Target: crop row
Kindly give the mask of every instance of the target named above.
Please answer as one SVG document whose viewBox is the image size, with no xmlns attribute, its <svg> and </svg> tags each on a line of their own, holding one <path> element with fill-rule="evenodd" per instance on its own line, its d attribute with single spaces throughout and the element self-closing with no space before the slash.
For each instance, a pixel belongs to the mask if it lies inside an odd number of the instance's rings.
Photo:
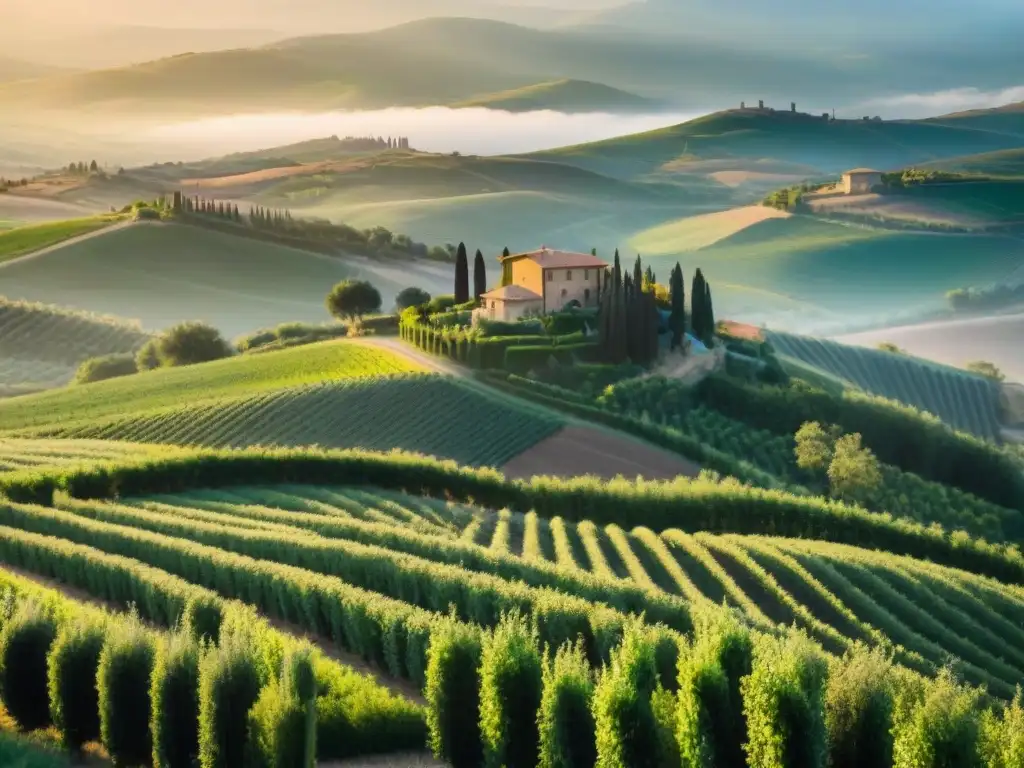
<svg viewBox="0 0 1024 768">
<path fill-rule="evenodd" d="M 428 375 L 399 375 L 291 388 L 198 406 L 170 410 L 154 416 L 127 417 L 105 424 L 88 424 L 59 431 L 61 437 L 121 440 L 219 447 L 237 447 L 257 445 L 313 445 L 381 450 L 399 448 L 450 458 L 471 466 L 499 466 L 559 429 L 559 421 L 522 409 L 514 410 L 450 378 Z"/>
<path fill-rule="evenodd" d="M 974 374 L 934 364 L 920 359 L 879 350 L 849 346 L 826 340 L 775 332 L 770 335 L 771 343 L 783 354 L 795 358 L 848 381 L 871 394 L 895 400 L 936 415 L 952 427 L 986 439 L 998 440 L 1000 432 L 999 389 L 996 383 Z"/>
<path fill-rule="evenodd" d="M 38 467 L 70 466 L 88 462 L 124 460 L 143 455 L 154 455 L 174 450 L 159 446 L 139 445 L 97 440 L 58 440 L 7 438 L 0 437 L 0 472 L 21 471 Z"/>
<path fill-rule="evenodd" d="M 226 732 L 239 737 L 266 758 L 265 765 L 299 764 L 294 753 L 280 754 L 281 746 L 302 744 L 301 731 L 307 727 L 309 754 L 338 758 L 370 751 L 414 748 L 423 742 L 424 722 L 417 708 L 394 697 L 303 644 L 272 629 L 247 606 L 223 602 L 213 594 L 132 561 L 46 537 L 4 529 L 1 559 L 46 575 L 65 576 L 91 594 L 129 604 L 139 613 L 119 616 L 69 599 L 57 592 L 0 571 L 0 701 L 26 731 L 55 724 L 65 747 L 77 752 L 88 741 L 101 740 L 116 764 L 151 764 L 187 768 L 196 762 L 205 768 L 238 764 L 224 755 L 241 751 L 242 743 L 229 743 Z M 283 679 L 297 666 L 304 666 L 313 685 L 302 695 L 308 716 L 304 721 L 294 715 L 302 703 Z M 139 617 L 164 627 L 172 614 L 175 618 L 171 632 L 140 623 Z M 230 682 L 238 673 L 249 684 L 239 689 Z M 351 716 L 357 709 L 367 716 L 358 725 Z M 284 739 L 265 739 L 265 734 L 277 732 Z"/>
<path fill-rule="evenodd" d="M 282 559 L 266 548 L 257 549 L 253 541 L 288 541 L 287 560 L 315 570 L 340 573 L 337 566 L 321 564 L 299 554 L 302 549 L 350 554 L 352 546 L 301 538 L 301 531 L 315 532 L 325 537 L 359 541 L 480 572 L 557 588 L 637 611 L 658 602 L 652 593 L 660 590 L 702 602 L 727 600 L 760 624 L 802 625 L 828 650 L 841 653 L 854 641 L 880 642 L 887 635 L 914 650 L 902 660 L 921 670 L 940 666 L 948 653 L 965 659 L 968 677 L 1006 695 L 1024 670 L 1024 658 L 994 635 L 977 647 L 974 639 L 988 635 L 984 627 L 1007 620 L 994 608 L 967 601 L 974 614 L 967 625 L 959 619 L 963 605 L 944 605 L 945 597 L 934 598 L 931 590 L 922 591 L 903 571 L 916 565 L 911 561 L 887 556 L 871 564 L 872 575 L 887 579 L 893 588 L 875 597 L 876 604 L 890 606 L 892 619 L 858 605 L 846 606 L 849 589 L 835 593 L 822 587 L 805 569 L 795 583 L 789 569 L 778 562 L 766 567 L 747 550 L 746 539 L 667 531 L 661 537 L 640 528 L 629 534 L 614 524 L 602 529 L 587 521 L 576 525 L 557 518 L 549 523 L 533 514 L 480 512 L 466 527 L 465 542 L 407 531 L 394 519 L 391 524 L 344 518 L 307 511 L 296 513 L 261 505 L 199 500 L 196 507 L 186 498 L 165 497 L 157 504 L 142 503 L 150 511 L 70 501 L 68 507 L 81 514 L 192 537 L 263 557 Z M 921 615 L 902 595 L 908 594 L 945 620 L 907 626 L 907 618 Z M 823 558 L 825 566 L 842 568 L 861 551 L 850 548 L 849 552 Z M 269 490 L 278 503 L 301 509 L 304 500 Z M 312 489 L 315 498 L 328 494 L 340 501 L 352 492 Z M 967 592 L 956 572 L 944 572 L 943 577 L 957 589 Z M 1024 642 L 1024 635 L 1008 624 L 1009 636 Z M 221 538 L 213 539 L 207 526 L 220 528 Z M 323 514 L 337 508 L 315 501 Z M 779 571 L 789 580 L 785 586 L 775 577 Z M 344 503 L 350 509 L 362 493 Z M 553 554 L 553 562 L 546 562 L 544 551 Z M 586 579 L 586 568 L 596 579 Z"/>
</svg>

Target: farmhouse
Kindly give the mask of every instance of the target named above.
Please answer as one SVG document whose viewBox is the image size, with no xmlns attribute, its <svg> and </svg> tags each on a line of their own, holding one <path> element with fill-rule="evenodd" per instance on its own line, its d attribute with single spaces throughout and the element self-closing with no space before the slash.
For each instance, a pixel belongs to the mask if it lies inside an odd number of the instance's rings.
<svg viewBox="0 0 1024 768">
<path fill-rule="evenodd" d="M 841 188 L 844 193 L 849 195 L 854 194 L 865 194 L 871 192 L 873 188 L 881 184 L 882 178 L 882 172 L 865 168 L 859 168 L 845 172 L 842 176 L 842 181 Z"/>
<path fill-rule="evenodd" d="M 501 287 L 482 294 L 483 308 L 478 314 L 492 320 L 511 321 L 532 314 L 541 314 L 558 311 L 574 300 L 582 307 L 597 307 L 603 271 L 610 265 L 594 255 L 557 250 L 543 246 L 535 251 L 499 257 L 502 267 Z"/>
</svg>

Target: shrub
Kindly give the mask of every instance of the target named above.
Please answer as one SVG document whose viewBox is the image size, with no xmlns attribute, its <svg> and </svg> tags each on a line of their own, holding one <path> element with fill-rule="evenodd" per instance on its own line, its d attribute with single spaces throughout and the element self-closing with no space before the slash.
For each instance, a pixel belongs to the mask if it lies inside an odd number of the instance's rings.
<svg viewBox="0 0 1024 768">
<path fill-rule="evenodd" d="M 710 768 L 721 765 L 745 765 L 743 745 L 746 741 L 747 727 L 741 694 L 741 681 L 752 669 L 752 642 L 750 634 L 733 616 L 722 611 L 705 611 L 697 615 L 698 623 L 695 644 L 683 652 L 679 663 L 677 721 L 676 735 L 683 764 L 692 768 Z"/>
<path fill-rule="evenodd" d="M 597 756 L 594 718 L 591 709 L 594 688 L 593 675 L 581 642 L 574 645 L 563 644 L 552 659 L 547 659 L 544 664 L 542 696 L 538 714 L 539 744 L 539 768 L 593 768 Z"/>
<path fill-rule="evenodd" d="M 354 319 L 380 310 L 382 301 L 380 294 L 374 286 L 365 281 L 345 280 L 335 285 L 326 298 L 326 306 L 331 315 L 340 319 Z"/>
<path fill-rule="evenodd" d="M 100 656 L 103 647 L 105 627 L 97 622 L 81 621 L 65 625 L 58 634 L 52 646 L 48 660 L 48 687 L 52 721 L 60 733 L 63 747 L 78 752 L 85 743 L 99 739 L 101 734 L 97 679 Z"/>
<path fill-rule="evenodd" d="M 443 295 L 433 297 L 426 303 L 426 310 L 428 314 L 434 314 L 447 311 L 455 306 L 455 298 L 453 294 Z"/>
<path fill-rule="evenodd" d="M 981 731 L 977 714 L 979 693 L 958 683 L 948 669 L 944 669 L 936 679 L 927 683 L 922 695 L 907 711 L 898 713 L 893 748 L 893 768 L 981 768 Z"/>
<path fill-rule="evenodd" d="M 535 768 L 538 760 L 538 714 L 542 692 L 542 668 L 536 633 L 521 615 L 515 613 L 504 616 L 498 626 L 485 639 L 481 657 L 480 676 L 481 680 L 480 701 L 481 732 L 484 746 L 485 765 L 491 768 Z"/>
<path fill-rule="evenodd" d="M 747 764 L 753 768 L 823 768 L 827 763 L 827 737 L 824 719 L 824 700 L 827 664 L 819 648 L 805 636 L 794 632 L 783 639 L 764 635 L 755 640 L 752 673 L 740 683 L 748 727 Z"/>
<path fill-rule="evenodd" d="M 422 289 L 417 287 L 407 287 L 398 293 L 395 300 L 396 308 L 401 311 L 410 307 L 415 307 L 426 304 L 431 301 L 431 297 L 429 293 Z"/>
<path fill-rule="evenodd" d="M 139 207 L 134 212 L 133 217 L 135 221 L 146 220 L 161 220 L 161 215 L 160 211 L 153 208 L 145 207 Z"/>
<path fill-rule="evenodd" d="M 610 663 L 602 672 L 595 689 L 593 703 L 595 725 L 598 768 L 616 768 L 620 766 L 651 767 L 659 765 L 664 754 L 664 743 L 659 725 L 652 707 L 651 698 L 658 686 L 655 651 L 648 632 L 636 620 L 627 629 L 620 645 L 612 654 Z"/>
<path fill-rule="evenodd" d="M 97 677 L 102 741 L 116 766 L 131 766 L 149 764 L 153 751 L 150 728 L 151 710 L 150 697 L 151 679 L 154 662 L 154 646 L 152 640 L 134 615 L 111 624 L 107 640 L 102 650 Z"/>
<path fill-rule="evenodd" d="M 188 632 L 198 641 L 206 640 L 214 644 L 219 643 L 224 606 L 223 602 L 211 594 L 194 595 L 186 603 L 182 617 L 183 628 Z"/>
<path fill-rule="evenodd" d="M 75 384 L 84 384 L 134 374 L 138 372 L 135 356 L 128 354 L 112 354 L 103 356 L 90 358 L 82 362 L 77 369 L 74 379 Z"/>
<path fill-rule="evenodd" d="M 481 319 L 479 323 L 480 332 L 483 337 L 528 336 L 540 336 L 547 335 L 544 326 L 540 320 L 525 320 L 510 322 Z"/>
<path fill-rule="evenodd" d="M 161 363 L 160 350 L 160 344 L 158 339 L 149 339 L 139 350 L 136 354 L 135 361 L 137 371 L 145 371 L 154 369 L 160 367 Z"/>
<path fill-rule="evenodd" d="M 450 763 L 453 768 L 479 768 L 483 759 L 483 747 L 480 726 L 480 695 L 479 672 L 481 647 L 478 630 L 449 618 L 442 621 L 431 634 L 426 674 L 427 721 L 430 735 L 430 744 L 435 756 Z"/>
<path fill-rule="evenodd" d="M 266 768 L 315 768 L 317 723 L 316 700 L 316 683 L 311 648 L 305 646 L 293 651 L 283 667 L 280 681 L 275 681 L 264 688 L 249 714 L 249 729 L 253 760 Z"/>
<path fill-rule="evenodd" d="M 248 747 L 248 713 L 259 696 L 261 687 L 253 653 L 241 642 L 227 643 L 205 655 L 200 666 L 199 752 L 201 768 L 234 768 L 243 764 Z"/>
<path fill-rule="evenodd" d="M 199 723 L 199 671 L 201 654 L 200 647 L 191 635 L 179 631 L 158 647 L 155 657 L 151 685 L 151 731 L 153 743 L 153 768 L 192 768 L 199 753 L 198 735 Z"/>
<path fill-rule="evenodd" d="M 215 328 L 201 322 L 186 322 L 174 326 L 166 331 L 158 338 L 158 354 L 162 366 L 181 366 L 201 363 L 229 357 L 232 353 L 232 349 Z"/>
<path fill-rule="evenodd" d="M 1024 710 L 1020 688 L 1018 687 L 1016 696 L 1010 705 L 1003 710 L 1001 718 L 990 710 L 984 713 L 982 722 L 983 732 L 982 755 L 985 768 L 1024 768 Z"/>
<path fill-rule="evenodd" d="M 22 605 L 4 625 L 3 631 L 0 635 L 0 698 L 9 713 L 23 730 L 30 731 L 48 726 L 50 722 L 47 658 L 57 630 L 55 620 L 39 606 L 33 603 L 27 603 Z"/>
<path fill-rule="evenodd" d="M 833 660 L 826 693 L 825 706 L 826 727 L 829 735 L 830 765 L 834 768 L 857 768 L 861 766 L 888 766 L 892 764 L 893 685 L 892 660 L 880 649 L 869 650 L 859 646 L 843 658 Z"/>
</svg>

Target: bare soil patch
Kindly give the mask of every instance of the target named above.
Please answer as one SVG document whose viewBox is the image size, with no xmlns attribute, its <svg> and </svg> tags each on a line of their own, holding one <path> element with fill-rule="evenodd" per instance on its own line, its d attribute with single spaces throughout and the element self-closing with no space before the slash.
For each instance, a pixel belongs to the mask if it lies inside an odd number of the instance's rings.
<svg viewBox="0 0 1024 768">
<path fill-rule="evenodd" d="M 696 477 L 700 471 L 699 465 L 684 458 L 625 436 L 617 436 L 607 431 L 591 427 L 573 425 L 568 426 L 519 455 L 503 466 L 501 471 L 509 478 L 527 479 L 542 475 L 568 478 L 585 475 L 596 475 L 606 480 L 621 476 L 632 479 L 638 476 L 653 480 L 672 480 L 679 476 Z"/>
</svg>

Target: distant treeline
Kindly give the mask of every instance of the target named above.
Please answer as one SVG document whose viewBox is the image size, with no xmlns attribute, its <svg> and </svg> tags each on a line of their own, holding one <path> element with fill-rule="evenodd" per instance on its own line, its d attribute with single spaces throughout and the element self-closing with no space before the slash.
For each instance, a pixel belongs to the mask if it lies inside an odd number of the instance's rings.
<svg viewBox="0 0 1024 768">
<path fill-rule="evenodd" d="M 942 183 L 971 182 L 984 180 L 986 177 L 939 170 L 927 170 L 915 168 L 908 168 L 901 171 L 882 174 L 882 181 L 885 186 L 897 188 Z"/>
<path fill-rule="evenodd" d="M 330 138 L 343 144 L 344 148 L 358 151 L 382 149 L 410 149 L 409 137 L 359 137 L 347 136 L 343 139 L 339 139 L 336 135 Z"/>
<path fill-rule="evenodd" d="M 335 254 L 340 251 L 366 256 L 411 256 L 446 262 L 454 261 L 455 246 L 430 246 L 413 240 L 407 235 L 395 233 L 382 227 L 361 230 L 344 224 L 337 224 L 321 219 L 295 218 L 288 209 L 273 209 L 260 206 L 250 206 L 248 213 L 243 215 L 236 204 L 197 197 L 184 197 L 179 193 L 175 193 L 169 206 L 179 214 L 203 222 L 220 221 L 228 222 L 262 238 L 308 249 Z"/>
<path fill-rule="evenodd" d="M 946 294 L 947 300 L 954 311 L 963 312 L 996 309 L 1024 302 L 1024 282 L 1016 285 L 1001 284 L 990 288 L 976 288 L 972 287 L 953 290 Z"/>
</svg>

